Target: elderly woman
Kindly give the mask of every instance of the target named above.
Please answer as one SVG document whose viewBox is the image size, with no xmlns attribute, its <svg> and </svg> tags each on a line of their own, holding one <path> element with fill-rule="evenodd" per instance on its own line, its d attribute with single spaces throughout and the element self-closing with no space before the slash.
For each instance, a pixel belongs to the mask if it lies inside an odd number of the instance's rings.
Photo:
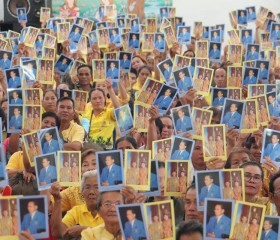
<svg viewBox="0 0 280 240">
<path fill-rule="evenodd" d="M 50 192 L 54 198 L 54 205 L 52 214 L 51 219 L 51 227 L 53 236 L 65 238 L 66 237 L 79 237 L 82 231 L 88 227 L 94 227 L 99 225 L 103 223 L 103 219 L 99 215 L 96 210 L 96 201 L 99 193 L 98 190 L 97 170 L 88 171 L 83 174 L 81 186 L 81 193 L 84 198 L 85 202 L 84 204 L 78 205 L 69 210 L 66 214 L 62 220 L 62 208 L 61 201 L 60 186 L 58 182 L 52 184 Z"/>
</svg>

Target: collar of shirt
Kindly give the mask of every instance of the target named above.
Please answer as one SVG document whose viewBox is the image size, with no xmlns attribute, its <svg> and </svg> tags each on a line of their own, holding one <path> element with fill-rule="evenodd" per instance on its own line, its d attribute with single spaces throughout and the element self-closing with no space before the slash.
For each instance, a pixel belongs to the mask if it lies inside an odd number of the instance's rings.
<svg viewBox="0 0 280 240">
<path fill-rule="evenodd" d="M 35 213 L 30 214 L 31 218 L 32 219 L 33 219 L 37 211 L 33 212 Z"/>
<path fill-rule="evenodd" d="M 208 191 L 209 191 L 212 185 L 212 184 L 208 186 Z"/>
<path fill-rule="evenodd" d="M 222 215 L 218 217 L 217 218 L 217 223 L 218 223 L 223 215 Z"/>
</svg>

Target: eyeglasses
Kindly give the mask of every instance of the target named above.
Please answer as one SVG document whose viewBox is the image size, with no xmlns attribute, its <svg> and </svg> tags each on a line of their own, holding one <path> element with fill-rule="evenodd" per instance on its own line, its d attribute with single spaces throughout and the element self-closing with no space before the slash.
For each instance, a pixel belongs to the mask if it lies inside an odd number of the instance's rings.
<svg viewBox="0 0 280 240">
<path fill-rule="evenodd" d="M 103 206 L 108 209 L 110 209 L 113 205 L 114 207 L 121 204 L 121 202 L 112 203 L 110 202 L 106 202 L 101 205 L 102 206 Z"/>
<path fill-rule="evenodd" d="M 247 182 L 251 181 L 252 178 L 254 182 L 257 183 L 261 182 L 262 180 L 262 179 L 261 175 L 252 175 L 249 173 L 244 173 L 244 178 L 246 182 L 247 180 Z"/>
</svg>

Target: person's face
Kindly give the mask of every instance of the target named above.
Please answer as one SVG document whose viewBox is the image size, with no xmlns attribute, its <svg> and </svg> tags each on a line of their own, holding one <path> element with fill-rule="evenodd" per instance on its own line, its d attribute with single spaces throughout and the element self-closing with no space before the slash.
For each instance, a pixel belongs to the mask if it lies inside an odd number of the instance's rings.
<svg viewBox="0 0 280 240">
<path fill-rule="evenodd" d="M 272 228 L 272 224 L 271 226 L 270 221 L 266 221 L 268 220 L 264 221 L 264 223 L 263 227 L 265 231 L 267 231 L 271 229 Z"/>
<path fill-rule="evenodd" d="M 231 112 L 233 112 L 237 111 L 237 108 L 235 104 L 231 104 L 230 109 Z"/>
<path fill-rule="evenodd" d="M 179 240 L 203 240 L 203 238 L 201 234 L 202 233 L 196 232 L 186 235 L 184 235 L 180 236 Z"/>
<path fill-rule="evenodd" d="M 196 142 L 195 140 L 195 144 L 192 156 L 191 157 L 192 163 L 194 167 L 195 170 L 205 170 L 206 168 L 206 163 L 204 162 L 203 153 L 203 147 L 202 142 L 201 140 L 197 140 Z"/>
<path fill-rule="evenodd" d="M 107 156 L 105 160 L 106 166 L 110 167 L 111 166 L 113 165 L 114 161 L 111 156 Z"/>
<path fill-rule="evenodd" d="M 184 112 L 182 111 L 178 111 L 178 115 L 180 119 L 181 118 L 184 116 Z"/>
<path fill-rule="evenodd" d="M 275 144 L 279 142 L 279 140 L 277 136 L 278 135 L 272 135 L 272 136 L 271 140 L 273 144 Z"/>
<path fill-rule="evenodd" d="M 49 163 L 48 159 L 44 158 L 42 161 L 42 165 L 44 168 L 48 167 L 50 163 Z"/>
<path fill-rule="evenodd" d="M 133 57 L 132 63 L 132 67 L 138 71 L 139 68 L 145 64 L 143 62 L 140 58 L 136 57 L 134 59 Z"/>
<path fill-rule="evenodd" d="M 162 139 L 171 137 L 173 133 L 173 124 L 171 119 L 164 117 L 162 119 L 161 117 L 161 121 L 163 125 L 163 126 L 161 134 L 161 137 Z"/>
<path fill-rule="evenodd" d="M 15 72 L 11 71 L 10 74 L 10 75 L 12 78 L 15 77 L 16 73 L 15 75 Z"/>
<path fill-rule="evenodd" d="M 131 210 L 127 210 L 126 215 L 126 216 L 129 221 L 133 221 L 135 219 L 136 215 L 137 214 L 134 214 Z"/>
<path fill-rule="evenodd" d="M 37 211 L 38 206 L 35 205 L 34 202 L 29 202 L 27 206 L 28 212 L 31 214 L 35 212 L 36 211 Z"/>
<path fill-rule="evenodd" d="M 46 93 L 43 100 L 42 104 L 45 110 L 48 111 L 54 112 L 56 110 L 56 106 L 57 98 L 53 92 L 51 91 L 50 91 Z"/>
<path fill-rule="evenodd" d="M 205 176 L 204 178 L 204 182 L 206 186 L 210 186 L 213 182 L 213 178 L 212 180 L 209 176 Z"/>
<path fill-rule="evenodd" d="M 214 76 L 214 80 L 217 86 L 217 87 L 222 88 L 226 87 L 226 72 L 225 70 L 220 68 L 219 70 L 218 68 L 215 72 Z"/>
<path fill-rule="evenodd" d="M 268 98 L 269 103 L 273 103 L 275 100 L 275 98 L 274 97 L 270 95 Z"/>
<path fill-rule="evenodd" d="M 255 74 L 254 73 L 251 69 L 249 72 L 249 76 L 251 77 Z"/>
<path fill-rule="evenodd" d="M 83 67 L 81 68 L 80 68 L 77 75 L 79 80 L 79 84 L 82 86 L 89 85 L 91 80 L 92 76 L 90 69 L 87 67 Z"/>
<path fill-rule="evenodd" d="M 220 98 L 224 95 L 223 94 L 220 90 L 217 95 L 218 95 L 219 99 Z"/>
<path fill-rule="evenodd" d="M 226 181 L 228 182 L 225 182 L 225 186 L 228 187 L 230 187 L 230 182 Z"/>
<path fill-rule="evenodd" d="M 247 154 L 243 152 L 244 153 L 233 153 L 231 157 L 231 161 L 230 162 L 231 168 L 239 168 L 240 165 L 246 162 L 250 161 L 248 154 Z"/>
<path fill-rule="evenodd" d="M 42 121 L 42 127 L 40 128 L 44 129 L 52 127 L 55 127 L 56 126 L 56 122 L 55 118 L 48 116 L 49 117 L 45 117 Z"/>
<path fill-rule="evenodd" d="M 156 214 L 153 218 L 154 223 L 155 222 L 158 222 L 159 218 Z"/>
<path fill-rule="evenodd" d="M 182 142 L 179 144 L 179 148 L 181 151 L 186 149 L 186 146 L 184 142 Z"/>
<path fill-rule="evenodd" d="M 119 142 L 117 146 L 117 147 L 118 150 L 122 150 L 123 154 L 124 157 L 125 149 L 134 149 L 133 145 L 128 141 L 126 140 Z"/>
<path fill-rule="evenodd" d="M 61 121 L 71 121 L 73 119 L 74 113 L 74 108 L 73 104 L 71 100 L 64 100 L 60 102 L 59 101 L 57 113 L 58 115 L 61 119 Z"/>
<path fill-rule="evenodd" d="M 258 182 L 255 182 L 251 177 L 250 181 L 246 181 L 245 179 L 245 194 L 248 195 L 254 195 L 256 196 L 258 194 L 262 187 L 263 183 L 262 181 Z M 250 174 L 252 176 L 257 176 L 261 177 L 261 170 L 256 166 L 249 166 L 251 165 L 244 167 L 244 175 L 246 174 Z"/>
<path fill-rule="evenodd" d="M 96 203 L 99 192 L 98 189 L 98 183 L 97 176 L 93 176 L 88 178 L 87 178 L 84 183 L 82 191 L 82 194 L 85 200 L 86 205 L 89 210 L 95 210 L 96 206 Z"/>
<path fill-rule="evenodd" d="M 105 99 L 103 93 L 101 91 L 95 90 L 97 91 L 93 91 L 91 95 L 91 103 L 94 109 L 99 110 L 104 108 L 105 104 Z"/>
<path fill-rule="evenodd" d="M 113 204 L 111 207 L 107 208 L 104 205 L 104 203 L 118 204 L 122 204 L 123 200 L 122 195 L 118 192 L 105 192 L 107 193 L 103 193 L 102 197 L 101 206 L 99 210 L 99 214 L 102 218 L 104 220 L 105 224 L 117 224 L 119 223 L 116 210 L 116 208 Z"/>
<path fill-rule="evenodd" d="M 69 165 L 68 161 L 65 161 L 64 164 L 65 167 L 68 167 Z"/>
<path fill-rule="evenodd" d="M 150 72 L 147 68 L 143 68 L 139 73 L 139 80 L 142 82 L 146 81 L 147 78 L 151 76 Z"/>
<path fill-rule="evenodd" d="M 223 215 L 224 213 L 224 209 L 222 209 L 221 205 L 216 205 L 214 209 L 214 212 L 217 217 L 219 217 Z"/>
<path fill-rule="evenodd" d="M 13 92 L 13 94 L 12 94 L 14 99 L 18 98 L 18 93 L 17 92 Z"/>
<path fill-rule="evenodd" d="M 191 220 L 197 220 L 202 223 L 203 221 L 203 214 L 200 213 L 197 208 L 196 191 L 196 189 L 193 189 L 191 188 L 186 192 L 185 197 L 185 203 L 184 207 L 185 211 L 185 221 L 187 222 Z"/>
<path fill-rule="evenodd" d="M 167 96 L 171 95 L 171 90 L 169 89 L 168 88 L 165 92 L 165 96 Z"/>
<path fill-rule="evenodd" d="M 18 116 L 20 112 L 19 111 L 16 107 L 14 110 L 14 115 L 17 116 Z"/>
<path fill-rule="evenodd" d="M 96 168 L 96 155 L 93 153 L 88 154 L 87 156 L 82 159 L 82 168 L 81 170 L 82 174 L 88 171 L 95 170 Z"/>
</svg>

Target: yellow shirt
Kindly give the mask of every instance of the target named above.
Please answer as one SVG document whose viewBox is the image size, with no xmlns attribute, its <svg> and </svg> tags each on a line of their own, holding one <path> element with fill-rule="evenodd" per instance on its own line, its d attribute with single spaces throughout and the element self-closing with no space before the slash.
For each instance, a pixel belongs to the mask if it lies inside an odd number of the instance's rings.
<svg viewBox="0 0 280 240">
<path fill-rule="evenodd" d="M 21 151 L 17 151 L 19 152 L 15 152 L 10 158 L 7 165 L 6 164 L 6 169 L 9 170 L 24 170 L 25 168 L 24 169 L 23 156 L 23 152 Z"/>
<path fill-rule="evenodd" d="M 61 192 L 61 198 L 62 196 L 61 202 L 62 212 L 64 212 L 68 211 L 74 207 L 85 203 L 84 199 L 81 193 L 81 190 L 79 186 L 71 186 L 73 187 L 69 187 Z"/>
<path fill-rule="evenodd" d="M 62 134 L 63 140 L 69 143 L 75 142 L 76 141 L 81 143 L 82 144 L 83 144 L 83 140 L 84 138 L 85 132 L 83 128 L 83 127 L 72 121 L 71 121 L 68 129 L 62 131 Z"/>
<path fill-rule="evenodd" d="M 112 145 L 113 141 L 113 131 L 115 127 L 115 119 L 114 112 L 113 108 L 104 108 L 104 109 L 101 113 L 96 116 L 93 114 L 92 116 L 92 110 L 91 112 L 87 112 L 85 116 L 90 122 L 90 128 L 89 135 L 92 139 L 96 141 L 98 137 L 102 137 L 105 143 L 109 140 L 110 143 L 106 145 Z"/>
<path fill-rule="evenodd" d="M 74 207 L 66 213 L 66 214 L 62 220 L 62 221 L 68 228 L 73 226 L 76 225 L 92 227 L 95 227 L 103 223 L 104 222 L 102 218 L 101 218 L 98 213 L 94 218 L 90 211 L 88 211 L 86 204 L 82 204 Z"/>
<path fill-rule="evenodd" d="M 114 239 L 114 236 L 106 230 L 104 224 L 101 225 L 93 228 L 88 228 L 82 231 L 81 236 L 82 236 L 81 240 L 110 240 Z"/>
</svg>

